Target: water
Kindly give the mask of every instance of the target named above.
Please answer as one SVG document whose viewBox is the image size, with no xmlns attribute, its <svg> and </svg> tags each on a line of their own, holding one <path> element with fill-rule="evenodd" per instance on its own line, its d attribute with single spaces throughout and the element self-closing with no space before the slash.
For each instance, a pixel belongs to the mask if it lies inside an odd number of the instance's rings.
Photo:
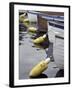
<svg viewBox="0 0 72 90">
<path fill-rule="evenodd" d="M 19 37 L 19 79 L 30 79 L 29 76 L 29 74 L 32 68 L 38 63 L 42 60 L 44 60 L 48 57 L 52 55 L 53 55 L 53 43 L 48 44 L 50 43 L 48 41 L 45 41 L 44 43 L 37 45 L 36 45 L 32 42 L 33 40 L 34 39 L 38 37 L 43 35 L 44 33 L 39 32 L 35 33 L 32 33 L 28 32 L 26 27 L 22 27 L 24 28 L 21 32 L 20 30 Z M 37 79 L 42 78 L 53 78 L 57 76 L 60 77 L 61 75 L 62 74 L 57 75 L 55 74 L 58 74 L 59 70 L 58 66 L 57 68 L 55 62 L 51 62 L 50 64 L 49 62 L 48 69 L 47 70 L 43 72 L 40 76 L 36 77 L 36 79 L 39 78 Z M 32 25 L 33 27 L 33 24 Z M 34 25 L 35 27 L 35 24 Z"/>
</svg>

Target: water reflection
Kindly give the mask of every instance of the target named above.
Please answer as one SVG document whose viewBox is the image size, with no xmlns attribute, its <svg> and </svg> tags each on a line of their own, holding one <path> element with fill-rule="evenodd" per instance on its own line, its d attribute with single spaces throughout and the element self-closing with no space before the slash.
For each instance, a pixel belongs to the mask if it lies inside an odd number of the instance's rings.
<svg viewBox="0 0 72 90">
<path fill-rule="evenodd" d="M 43 49 L 44 49 L 48 48 L 49 44 L 50 43 L 44 42 L 41 44 L 36 44 L 33 46 L 32 47 Z"/>
<path fill-rule="evenodd" d="M 41 78 L 48 78 L 48 76 L 47 75 L 42 73 L 43 74 L 38 75 L 40 76 L 34 77 L 30 77 L 30 79 L 34 79 Z"/>
<path fill-rule="evenodd" d="M 27 28 L 23 23 L 19 23 L 19 31 L 27 31 Z"/>
<path fill-rule="evenodd" d="M 19 36 L 19 40 L 22 41 L 23 40 L 23 36 Z"/>
<path fill-rule="evenodd" d="M 48 50 L 46 50 L 47 57 L 53 56 L 53 43 L 49 42 L 49 46 Z"/>
</svg>

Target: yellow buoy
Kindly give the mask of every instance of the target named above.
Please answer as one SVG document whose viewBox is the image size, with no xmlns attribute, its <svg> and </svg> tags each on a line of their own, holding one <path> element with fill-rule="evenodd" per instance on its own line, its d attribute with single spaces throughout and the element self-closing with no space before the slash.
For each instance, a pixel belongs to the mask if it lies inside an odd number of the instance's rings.
<svg viewBox="0 0 72 90">
<path fill-rule="evenodd" d="M 19 16 L 19 21 L 22 22 L 23 22 L 23 21 L 25 18 L 25 13 Z"/>
<path fill-rule="evenodd" d="M 46 70 L 48 67 L 48 63 L 50 62 L 50 58 L 45 59 L 47 60 L 43 60 L 34 67 L 29 74 L 29 77 L 36 77 L 40 75 L 41 73 L 42 75 L 42 72 Z"/>
<path fill-rule="evenodd" d="M 25 23 L 29 23 L 29 19 L 27 18 L 22 21 Z"/>
<path fill-rule="evenodd" d="M 28 18 L 26 18 L 23 20 L 23 24 L 27 27 L 29 27 L 29 25 L 30 23 Z"/>
<path fill-rule="evenodd" d="M 39 44 L 45 41 L 46 35 L 44 35 L 37 38 L 38 39 L 33 40 L 33 43 L 38 44 Z"/>
<path fill-rule="evenodd" d="M 30 32 L 36 32 L 37 30 L 37 28 L 33 27 L 29 27 L 28 30 Z"/>
</svg>

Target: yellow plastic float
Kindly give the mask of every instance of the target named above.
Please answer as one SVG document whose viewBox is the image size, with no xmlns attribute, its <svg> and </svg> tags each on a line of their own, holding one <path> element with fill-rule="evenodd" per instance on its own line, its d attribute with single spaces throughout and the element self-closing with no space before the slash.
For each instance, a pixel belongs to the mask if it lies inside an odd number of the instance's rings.
<svg viewBox="0 0 72 90">
<path fill-rule="evenodd" d="M 19 16 L 19 21 L 22 22 L 23 22 L 23 21 L 25 18 L 25 13 Z"/>
<path fill-rule="evenodd" d="M 26 18 L 22 21 L 25 23 L 29 23 L 29 19 L 27 18 Z"/>
<path fill-rule="evenodd" d="M 37 38 L 38 39 L 33 40 L 33 43 L 38 44 L 39 44 L 45 41 L 46 37 L 46 35 L 44 35 Z"/>
<path fill-rule="evenodd" d="M 46 70 L 48 67 L 49 61 L 50 63 L 50 58 L 45 59 L 47 60 L 43 60 L 34 67 L 29 74 L 29 77 L 36 77 L 40 75 L 41 73 L 42 75 L 42 72 Z"/>
<path fill-rule="evenodd" d="M 29 27 L 28 30 L 29 32 L 33 32 L 33 33 L 37 32 L 37 28 L 33 27 Z"/>
<path fill-rule="evenodd" d="M 26 18 L 23 20 L 23 24 L 27 27 L 29 27 L 29 25 L 30 23 L 28 18 Z"/>
</svg>

